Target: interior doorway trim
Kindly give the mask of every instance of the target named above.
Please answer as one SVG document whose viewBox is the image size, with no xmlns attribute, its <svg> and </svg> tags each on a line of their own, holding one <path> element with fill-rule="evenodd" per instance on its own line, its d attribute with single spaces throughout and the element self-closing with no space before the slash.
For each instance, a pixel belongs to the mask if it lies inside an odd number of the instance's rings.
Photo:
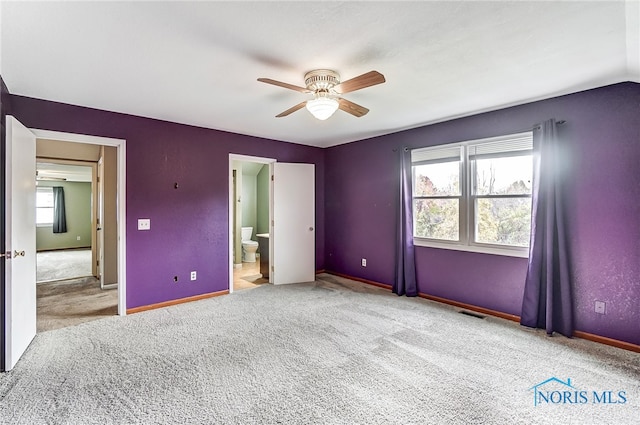
<svg viewBox="0 0 640 425">
<path fill-rule="evenodd" d="M 118 313 L 121 317 L 126 315 L 126 139 L 120 139 L 87 135 L 29 128 L 39 139 L 49 139 L 67 142 L 90 144 L 117 147 L 117 223 L 118 245 Z"/>
<path fill-rule="evenodd" d="M 233 225 L 233 218 L 235 203 L 235 199 L 233 189 L 233 161 L 261 163 L 270 165 L 270 175 L 273 175 L 273 165 L 277 160 L 273 158 L 260 157 L 229 153 L 228 179 L 229 191 L 229 200 L 228 231 L 229 241 L 228 243 L 229 249 L 228 253 L 229 257 L 228 262 L 229 276 L 228 287 L 229 293 L 233 293 L 233 272 L 234 268 L 233 261 L 233 252 L 234 248 L 233 239 L 234 232 Z M 272 185 L 269 185 L 269 223 L 272 219 Z M 273 239 L 270 237 L 270 246 Z M 272 247 L 269 248 L 272 252 Z"/>
<path fill-rule="evenodd" d="M 97 163 L 93 161 L 69 159 L 64 159 L 41 156 L 37 156 L 36 152 L 36 169 L 39 163 L 68 164 L 66 165 L 77 165 L 91 168 L 91 205 L 97 205 L 97 196 L 96 192 L 97 184 Z M 96 263 L 95 261 L 97 240 L 96 235 L 96 227 L 92 225 L 96 222 L 96 208 L 91 207 L 91 219 L 92 227 L 91 236 L 91 249 L 92 253 L 91 260 L 91 272 L 95 277 L 96 273 Z"/>
</svg>

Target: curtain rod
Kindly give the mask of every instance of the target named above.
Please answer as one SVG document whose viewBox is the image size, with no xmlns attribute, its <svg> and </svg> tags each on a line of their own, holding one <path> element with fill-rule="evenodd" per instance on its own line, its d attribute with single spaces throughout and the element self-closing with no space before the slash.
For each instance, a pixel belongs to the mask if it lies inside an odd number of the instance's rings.
<svg viewBox="0 0 640 425">
<path fill-rule="evenodd" d="M 532 131 L 535 129 L 539 129 L 541 124 L 536 124 L 536 125 L 531 128 L 532 129 L 524 130 L 525 131 Z M 564 125 L 566 122 L 566 120 L 558 120 L 557 122 L 556 120 L 556 125 Z"/>
<path fill-rule="evenodd" d="M 539 128 L 540 124 L 538 124 L 534 126 L 523 130 L 513 132 L 515 133 L 519 133 L 528 131 L 532 131 L 535 129 Z M 558 125 L 563 125 L 568 121 L 564 120 L 559 120 L 555 122 Z M 403 147 L 404 151 L 407 151 L 413 149 L 408 147 Z M 393 152 L 397 152 L 399 148 L 393 148 L 392 150 Z M 493 136 L 496 137 L 498 136 Z"/>
</svg>

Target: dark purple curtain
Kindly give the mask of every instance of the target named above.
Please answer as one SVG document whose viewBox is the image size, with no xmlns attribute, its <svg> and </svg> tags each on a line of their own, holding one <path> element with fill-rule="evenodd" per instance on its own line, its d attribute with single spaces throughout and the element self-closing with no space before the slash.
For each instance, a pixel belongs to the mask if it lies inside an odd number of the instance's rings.
<svg viewBox="0 0 640 425">
<path fill-rule="evenodd" d="M 572 297 L 567 250 L 566 230 L 563 209 L 563 181 L 568 166 L 568 162 L 557 136 L 557 123 L 552 119 L 535 127 L 533 132 L 534 158 L 534 176 L 532 192 L 532 220 L 529 256 L 520 323 L 525 326 L 544 329 L 550 336 L 554 331 L 571 338 L 574 330 Z"/>
<path fill-rule="evenodd" d="M 53 187 L 53 196 L 54 200 L 53 215 L 53 233 L 67 233 L 66 217 L 66 213 L 64 197 L 64 191 L 63 187 Z"/>
<path fill-rule="evenodd" d="M 400 155 L 400 168 L 401 174 L 399 192 L 398 218 L 397 222 L 396 259 L 396 272 L 392 292 L 400 295 L 404 295 L 413 297 L 418 295 L 418 291 L 416 279 L 413 237 L 412 191 L 412 178 L 411 155 L 410 149 L 405 148 L 399 149 Z"/>
</svg>

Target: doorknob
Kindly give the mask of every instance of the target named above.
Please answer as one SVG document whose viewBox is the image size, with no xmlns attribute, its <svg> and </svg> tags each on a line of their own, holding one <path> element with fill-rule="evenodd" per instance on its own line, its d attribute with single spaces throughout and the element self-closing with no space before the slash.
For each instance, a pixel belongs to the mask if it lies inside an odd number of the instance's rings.
<svg viewBox="0 0 640 425">
<path fill-rule="evenodd" d="M 313 231 L 315 229 L 313 227 L 309 227 L 309 231 Z"/>
<path fill-rule="evenodd" d="M 24 250 L 20 251 L 15 250 L 14 253 L 13 258 L 14 256 L 14 258 L 19 256 L 23 257 L 25 256 L 25 252 Z"/>
</svg>

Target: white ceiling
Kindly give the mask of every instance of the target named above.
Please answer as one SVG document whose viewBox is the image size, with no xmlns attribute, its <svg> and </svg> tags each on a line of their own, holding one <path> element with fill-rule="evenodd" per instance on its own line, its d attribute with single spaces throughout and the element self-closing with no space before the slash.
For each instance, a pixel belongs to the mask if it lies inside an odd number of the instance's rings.
<svg viewBox="0 0 640 425">
<path fill-rule="evenodd" d="M 640 9 L 638 0 L 596 2 L 569 1 L 325 2 L 1 2 L 1 73 L 11 93 L 302 144 L 325 147 L 494 109 L 624 81 L 640 82 Z M 339 111 L 327 121 L 318 121 L 303 109 L 281 119 L 274 116 L 305 99 L 308 95 L 255 81 L 262 76 L 302 86 L 304 73 L 317 67 L 337 70 L 345 80 L 375 69 L 385 75 L 387 83 L 344 95 L 348 99 L 372 110 L 360 119 Z"/>
</svg>

